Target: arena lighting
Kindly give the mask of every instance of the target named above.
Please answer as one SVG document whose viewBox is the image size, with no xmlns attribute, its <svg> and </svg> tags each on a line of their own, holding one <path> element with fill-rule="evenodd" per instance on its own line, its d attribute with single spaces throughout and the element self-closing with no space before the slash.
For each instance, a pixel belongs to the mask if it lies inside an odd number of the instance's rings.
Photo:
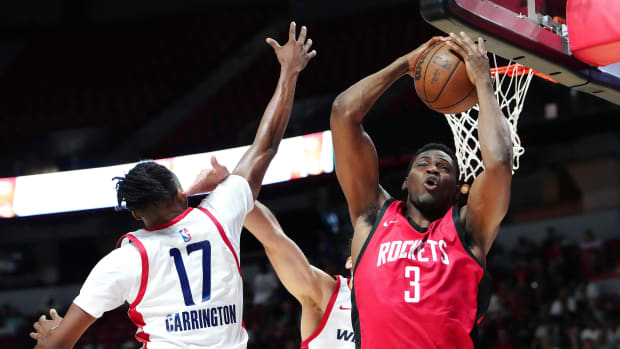
<svg viewBox="0 0 620 349">
<path fill-rule="evenodd" d="M 19 217 L 112 207 L 116 206 L 116 197 L 114 176 L 122 176 L 136 164 L 134 163 L 81 170 L 59 172 L 0 179 L 0 217 Z M 263 184 L 276 183 L 334 171 L 332 139 L 330 130 L 291 138 L 283 139 L 276 156 L 273 160 L 265 176 Z M 249 146 L 244 146 L 205 153 L 154 160 L 175 172 L 184 189 L 191 184 L 201 170 L 210 167 L 210 156 L 215 155 L 219 162 L 232 170 L 240 158 Z"/>
</svg>

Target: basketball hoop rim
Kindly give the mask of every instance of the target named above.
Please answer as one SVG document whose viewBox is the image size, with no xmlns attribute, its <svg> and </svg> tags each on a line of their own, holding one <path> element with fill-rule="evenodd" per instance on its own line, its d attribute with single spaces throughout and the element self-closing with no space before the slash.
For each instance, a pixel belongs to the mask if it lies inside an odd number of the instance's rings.
<svg viewBox="0 0 620 349">
<path fill-rule="evenodd" d="M 543 79 L 557 84 L 559 82 L 549 76 L 542 73 L 533 69 L 529 68 L 517 63 L 509 65 L 494 68 L 490 68 L 491 75 L 505 74 L 511 77 L 518 76 L 531 72 L 535 75 Z"/>
</svg>

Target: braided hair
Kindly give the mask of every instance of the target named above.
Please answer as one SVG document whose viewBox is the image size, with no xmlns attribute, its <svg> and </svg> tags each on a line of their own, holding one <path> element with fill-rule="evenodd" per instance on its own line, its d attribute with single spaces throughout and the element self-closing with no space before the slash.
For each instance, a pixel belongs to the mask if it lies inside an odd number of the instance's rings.
<svg viewBox="0 0 620 349">
<path fill-rule="evenodd" d="M 452 160 L 454 164 L 455 170 L 455 175 L 458 184 L 460 173 L 460 169 L 458 165 L 458 161 L 456 156 L 454 152 L 449 147 L 444 144 L 438 143 L 427 143 L 417 150 L 411 160 L 408 166 L 407 171 L 407 175 L 408 175 L 415 161 L 420 154 L 426 151 L 431 150 L 439 150 L 449 155 Z"/>
<path fill-rule="evenodd" d="M 152 161 L 144 161 L 139 163 L 123 177 L 114 177 L 113 180 L 117 180 L 116 187 L 117 194 L 118 208 L 123 208 L 123 201 L 127 209 L 134 211 L 156 206 L 172 199 L 180 187 L 179 182 L 175 174 L 165 167 Z"/>
</svg>

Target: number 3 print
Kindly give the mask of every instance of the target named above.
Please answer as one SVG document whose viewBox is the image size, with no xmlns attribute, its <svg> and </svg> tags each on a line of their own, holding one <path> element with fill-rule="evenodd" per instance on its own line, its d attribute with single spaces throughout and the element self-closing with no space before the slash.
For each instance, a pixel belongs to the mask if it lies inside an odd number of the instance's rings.
<svg viewBox="0 0 620 349">
<path fill-rule="evenodd" d="M 405 269 L 405 278 L 411 279 L 411 273 L 413 270 L 413 280 L 408 283 L 413 289 L 413 297 L 411 296 L 411 292 L 408 290 L 404 292 L 404 296 L 405 302 L 414 303 L 419 302 L 420 298 L 420 286 L 419 282 L 420 278 L 420 268 L 416 266 L 407 266 Z"/>
</svg>

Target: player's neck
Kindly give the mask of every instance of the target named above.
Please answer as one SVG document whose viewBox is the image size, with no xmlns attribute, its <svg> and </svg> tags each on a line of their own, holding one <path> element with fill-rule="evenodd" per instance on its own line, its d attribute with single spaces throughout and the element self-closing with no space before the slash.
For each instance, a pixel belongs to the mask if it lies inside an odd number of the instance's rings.
<svg viewBox="0 0 620 349">
<path fill-rule="evenodd" d="M 423 210 L 419 208 L 412 202 L 408 200 L 407 203 L 404 214 L 412 220 L 417 225 L 422 228 L 427 228 L 434 221 L 439 219 L 443 217 L 449 208 L 449 207 L 445 209 Z"/>
<path fill-rule="evenodd" d="M 425 216 L 419 209 L 410 202 L 407 202 L 407 203 L 404 214 L 408 217 L 420 227 L 425 228 L 429 226 L 432 221 L 432 220 L 426 217 Z"/>
<path fill-rule="evenodd" d="M 157 226 L 168 222 L 175 218 L 184 212 L 188 208 L 178 204 L 175 204 L 168 207 L 160 207 L 154 208 L 150 211 L 148 215 L 143 216 L 143 221 L 146 228 L 156 227 Z"/>
</svg>

